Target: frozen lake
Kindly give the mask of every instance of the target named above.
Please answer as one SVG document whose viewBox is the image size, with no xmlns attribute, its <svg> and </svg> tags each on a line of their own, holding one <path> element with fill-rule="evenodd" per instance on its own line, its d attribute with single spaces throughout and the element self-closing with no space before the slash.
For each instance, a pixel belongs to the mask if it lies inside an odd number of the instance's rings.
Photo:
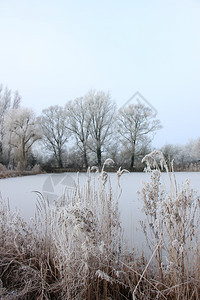
<svg viewBox="0 0 200 300">
<path fill-rule="evenodd" d="M 64 192 L 67 188 L 68 192 L 73 188 L 73 183 L 77 176 L 77 173 L 64 173 L 60 174 L 46 174 L 4 179 L 0 179 L 0 192 L 3 199 L 9 199 L 11 209 L 16 209 L 20 211 L 22 216 L 27 220 L 34 216 L 35 207 L 38 197 L 35 191 L 41 192 L 46 197 L 51 200 L 56 198 Z M 125 235 L 129 242 L 129 245 L 141 248 L 145 241 L 139 223 L 139 221 L 144 219 L 144 214 L 142 211 L 143 202 L 139 201 L 137 193 L 142 187 L 143 183 L 149 180 L 151 174 L 143 173 L 130 173 L 121 175 L 120 181 L 122 192 L 119 202 L 119 207 L 121 215 L 121 220 Z M 185 172 L 176 173 L 176 177 L 178 184 L 184 183 L 186 179 L 190 178 L 191 185 L 198 193 L 200 196 L 200 172 L 189 173 Z M 109 175 L 114 188 L 117 186 L 117 177 L 115 173 L 110 173 Z M 87 177 L 85 173 L 80 173 L 79 176 L 81 185 L 86 181 Z M 167 175 L 167 174 L 163 173 L 162 175 L 165 180 Z"/>
</svg>

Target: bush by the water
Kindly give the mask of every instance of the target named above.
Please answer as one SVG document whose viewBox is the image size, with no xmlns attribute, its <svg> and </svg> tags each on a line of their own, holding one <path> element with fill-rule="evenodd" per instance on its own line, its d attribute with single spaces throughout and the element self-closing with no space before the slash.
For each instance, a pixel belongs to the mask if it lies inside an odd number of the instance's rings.
<svg viewBox="0 0 200 300">
<path fill-rule="evenodd" d="M 17 168 L 15 169 L 7 169 L 6 166 L 0 163 L 0 179 L 5 178 L 15 177 L 22 176 L 30 175 L 34 175 L 42 173 L 40 166 L 40 165 L 37 164 L 33 166 L 33 167 L 28 170 L 21 170 Z"/>
</svg>

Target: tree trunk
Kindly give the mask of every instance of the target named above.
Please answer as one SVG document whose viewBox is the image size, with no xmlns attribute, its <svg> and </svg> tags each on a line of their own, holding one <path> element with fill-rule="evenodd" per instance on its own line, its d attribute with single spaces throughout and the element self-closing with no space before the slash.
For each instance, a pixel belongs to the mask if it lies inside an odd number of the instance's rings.
<svg viewBox="0 0 200 300">
<path fill-rule="evenodd" d="M 3 163 L 3 155 L 2 142 L 0 142 L 0 162 Z"/>
<path fill-rule="evenodd" d="M 131 157 L 130 171 L 134 171 L 134 167 L 135 157 L 135 140 L 132 148 Z"/>
<path fill-rule="evenodd" d="M 25 145 L 22 140 L 21 151 L 19 159 L 19 171 L 23 171 L 25 168 L 25 157 L 26 159 Z"/>
<path fill-rule="evenodd" d="M 58 155 L 58 166 L 59 168 L 63 168 L 62 156 L 61 151 L 59 148 Z"/>
<path fill-rule="evenodd" d="M 62 160 L 63 159 L 59 158 L 58 165 L 59 168 L 63 168 L 63 165 Z"/>
<path fill-rule="evenodd" d="M 86 149 L 84 146 L 83 159 L 83 169 L 84 167 L 87 171 L 88 166 L 87 153 Z"/>
<path fill-rule="evenodd" d="M 99 146 L 97 149 L 97 155 L 98 167 L 101 168 L 101 149 Z"/>
</svg>

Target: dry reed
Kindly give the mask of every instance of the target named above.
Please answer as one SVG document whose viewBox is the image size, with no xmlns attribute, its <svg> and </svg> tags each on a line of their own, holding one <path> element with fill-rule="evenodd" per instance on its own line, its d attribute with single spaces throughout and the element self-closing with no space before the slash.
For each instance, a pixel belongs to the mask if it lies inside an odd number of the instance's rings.
<svg viewBox="0 0 200 300">
<path fill-rule="evenodd" d="M 117 175 L 118 184 L 117 190 L 113 191 L 105 166 L 113 162 L 108 158 L 105 162 L 101 173 L 92 174 L 88 169 L 87 181 L 84 187 L 80 187 L 78 177 L 72 194 L 64 196 L 61 202 L 49 203 L 40 193 L 35 216 L 30 223 L 25 222 L 16 211 L 11 211 L 8 204 L 0 199 L 0 299 L 126 299 L 198 299 L 200 290 L 199 243 L 199 227 L 199 199 L 187 182 L 179 191 L 169 171 L 169 175 L 171 187 L 169 191 L 161 186 L 161 174 L 158 169 L 152 172 L 150 183 L 146 183 L 141 192 L 147 219 L 143 226 L 152 255 L 149 260 L 141 254 L 128 252 L 123 246 L 123 235 L 120 223 L 120 214 L 118 208 L 118 200 L 121 193 L 121 188 L 119 182 L 120 177 L 125 171 L 120 169 Z M 154 153 L 145 158 L 148 162 L 154 162 Z M 160 164 L 164 164 L 163 159 Z"/>
</svg>

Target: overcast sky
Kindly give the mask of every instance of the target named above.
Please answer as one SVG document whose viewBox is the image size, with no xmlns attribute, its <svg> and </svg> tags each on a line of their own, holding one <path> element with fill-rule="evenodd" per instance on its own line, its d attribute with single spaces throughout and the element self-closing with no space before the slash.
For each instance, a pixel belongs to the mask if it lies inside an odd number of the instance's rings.
<svg viewBox="0 0 200 300">
<path fill-rule="evenodd" d="M 137 90 L 159 111 L 157 117 L 162 121 L 163 129 L 157 133 L 153 144 L 158 147 L 168 143 L 177 144 L 185 144 L 191 139 L 200 138 L 200 0 L 145 0 L 75 0 L 71 1 L 31 0 L 0 0 L 0 83 L 14 90 L 18 90 L 22 98 L 22 106 L 33 108 L 38 115 L 43 109 L 55 104 L 63 105 L 68 101 L 85 94 L 91 89 L 109 91 L 112 97 L 120 108 Z"/>
</svg>

